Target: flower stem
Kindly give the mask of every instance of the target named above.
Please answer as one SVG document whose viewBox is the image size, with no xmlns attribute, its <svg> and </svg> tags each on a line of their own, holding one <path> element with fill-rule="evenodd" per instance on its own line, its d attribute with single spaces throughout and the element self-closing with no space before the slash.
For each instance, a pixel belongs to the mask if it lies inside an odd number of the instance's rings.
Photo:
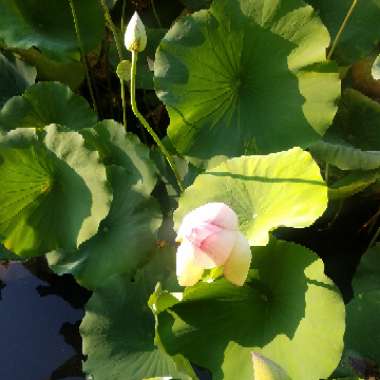
<svg viewBox="0 0 380 380">
<path fill-rule="evenodd" d="M 162 28 L 162 24 L 158 15 L 158 14 L 155 4 L 155 0 L 151 0 L 151 5 L 153 12 L 155 18 L 158 26 L 160 28 Z"/>
<path fill-rule="evenodd" d="M 123 60 L 123 53 L 122 47 L 121 40 L 114 23 L 113 23 L 111 15 L 107 6 L 104 0 L 99 0 L 108 26 L 112 32 L 115 43 L 119 61 Z M 123 116 L 123 124 L 126 131 L 127 129 L 127 113 L 126 106 L 125 91 L 125 87 L 124 80 L 120 79 L 121 100 L 122 104 Z"/>
<path fill-rule="evenodd" d="M 339 29 L 331 47 L 327 56 L 327 59 L 331 59 L 332 56 L 340 39 L 343 32 L 346 27 L 349 20 L 357 4 L 357 0 L 353 0 L 353 1 Z"/>
<path fill-rule="evenodd" d="M 136 100 L 136 75 L 137 65 L 138 53 L 132 50 L 131 80 L 131 91 L 130 89 L 131 97 L 131 104 L 132 110 L 144 128 L 148 131 L 166 159 L 175 176 L 179 188 L 181 192 L 184 190 L 181 180 L 172 157 L 160 140 L 156 133 L 151 127 L 148 122 L 144 117 L 139 111 L 137 107 Z"/>
<path fill-rule="evenodd" d="M 74 23 L 75 30 L 79 49 L 81 54 L 81 58 L 84 68 L 88 87 L 93 105 L 94 110 L 98 115 L 98 111 L 95 97 L 94 92 L 91 81 L 90 73 L 83 45 L 80 33 L 79 25 L 77 15 L 73 1 L 74 0 L 68 0 L 69 2 Z"/>
</svg>

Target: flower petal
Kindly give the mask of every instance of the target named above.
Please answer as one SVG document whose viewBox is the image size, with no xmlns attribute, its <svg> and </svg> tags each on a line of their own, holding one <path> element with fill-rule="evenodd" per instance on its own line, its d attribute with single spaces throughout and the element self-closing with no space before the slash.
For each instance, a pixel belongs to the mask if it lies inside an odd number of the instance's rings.
<svg viewBox="0 0 380 380">
<path fill-rule="evenodd" d="M 224 266 L 224 274 L 225 278 L 234 284 L 240 286 L 242 286 L 246 280 L 250 266 L 252 256 L 249 244 L 246 238 L 242 233 L 238 232 L 236 242 L 229 257 Z"/>
<path fill-rule="evenodd" d="M 227 205 L 223 203 L 219 202 L 211 202 L 197 208 L 192 211 L 185 216 L 178 231 L 178 238 L 181 239 L 185 236 L 190 234 L 192 229 L 202 224 L 212 224 L 218 227 L 225 229 L 233 230 L 237 230 L 239 226 L 238 222 L 238 218 L 235 212 Z"/>
<path fill-rule="evenodd" d="M 194 250 L 196 249 L 188 240 L 184 240 L 178 248 L 176 258 L 176 271 L 178 282 L 181 286 L 191 286 L 198 282 L 201 278 L 204 270 L 194 262 Z"/>
<path fill-rule="evenodd" d="M 239 235 L 238 231 L 233 231 L 224 229 L 220 229 L 220 230 L 210 235 L 205 239 L 201 243 L 194 251 L 194 255 L 196 263 L 202 267 L 206 269 L 211 269 L 224 264 L 228 259 L 235 245 L 237 239 Z"/>
</svg>

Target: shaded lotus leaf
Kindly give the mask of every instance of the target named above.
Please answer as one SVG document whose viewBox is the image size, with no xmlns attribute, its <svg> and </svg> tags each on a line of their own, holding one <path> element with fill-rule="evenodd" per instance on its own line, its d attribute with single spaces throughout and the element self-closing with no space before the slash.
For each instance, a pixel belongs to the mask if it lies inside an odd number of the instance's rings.
<svg viewBox="0 0 380 380">
<path fill-rule="evenodd" d="M 234 286 L 222 278 L 211 283 L 203 282 L 185 289 L 182 301 L 170 302 L 165 310 L 159 310 L 158 319 L 158 332 L 160 340 L 170 355 L 182 354 L 195 364 L 211 370 L 214 380 L 236 380 L 236 372 L 232 374 L 228 363 L 233 363 L 239 369 L 239 373 L 246 374 L 247 366 L 252 365 L 246 356 L 247 350 L 256 352 L 270 358 L 285 370 L 292 379 L 318 380 L 329 376 L 339 363 L 343 347 L 343 337 L 345 325 L 345 313 L 344 304 L 339 293 L 332 282 L 325 276 L 323 263 L 316 254 L 301 246 L 288 242 L 272 240 L 267 247 L 253 247 L 253 266 L 245 285 L 241 287 Z M 236 343 L 233 349 L 229 346 L 232 342 Z M 156 303 L 160 304 L 160 295 Z"/>
<path fill-rule="evenodd" d="M 320 141 L 310 146 L 309 148 L 314 157 L 317 159 L 333 165 L 342 170 L 371 170 L 380 168 L 380 151 L 364 151 L 344 143 L 334 142 Z"/>
<path fill-rule="evenodd" d="M 154 68 L 156 93 L 168 109 L 170 120 L 168 134 L 175 148 L 181 153 L 203 159 L 222 154 L 230 156 L 245 154 L 275 152 L 295 146 L 306 146 L 318 140 L 331 123 L 337 109 L 335 102 L 340 94 L 340 82 L 335 65 L 326 62 L 325 50 L 330 42 L 328 32 L 312 9 L 299 0 L 286 1 L 258 0 L 215 0 L 210 8 L 179 19 L 164 37 L 157 50 Z"/>
<path fill-rule="evenodd" d="M 132 283 L 130 276 L 116 276 L 109 280 L 94 292 L 86 307 L 86 313 L 81 325 L 80 330 L 83 341 L 83 351 L 87 358 L 83 365 L 84 371 L 98 380 L 120 379 L 137 380 L 153 377 L 171 377 L 182 380 L 191 380 L 196 378 L 191 370 L 188 362 L 183 358 L 172 358 L 161 349 L 155 345 L 155 322 L 154 317 L 148 306 L 148 300 L 158 281 L 172 289 L 172 285 L 175 281 L 174 266 L 174 247 L 167 246 L 165 249 L 157 248 L 150 263 L 138 272 Z"/>
<path fill-rule="evenodd" d="M 353 89 L 346 89 L 342 95 L 340 106 L 333 125 L 330 128 L 325 137 L 328 139 L 337 137 L 354 147 L 366 151 L 380 151 L 380 104 L 359 92 Z"/>
<path fill-rule="evenodd" d="M 31 48 L 26 50 L 20 49 L 11 49 L 21 56 L 24 61 L 32 65 L 37 69 L 39 81 L 57 81 L 67 85 L 73 90 L 76 90 L 84 80 L 85 74 L 84 68 L 82 63 L 77 61 L 63 62 L 54 60 L 43 54 L 34 48 Z"/>
<path fill-rule="evenodd" d="M 12 131 L 9 136 L 0 137 L 0 175 L 3 179 L 0 191 L 0 236 L 5 248 L 20 256 L 26 257 L 40 255 L 57 248 L 74 249 L 97 232 L 100 222 L 108 213 L 112 197 L 107 182 L 105 167 L 100 163 L 98 154 L 85 148 L 84 139 L 79 133 L 59 130 L 57 126 L 53 124 L 44 128 L 44 137 L 42 141 L 32 137 L 30 130 Z"/>
<path fill-rule="evenodd" d="M 78 55 L 79 49 L 69 2 L 60 0 L 51 0 L 43 2 L 39 0 L 2 0 L 0 4 L 0 37 L 7 46 L 14 48 L 26 49 L 36 47 L 51 58 L 66 60 Z M 82 43 L 86 52 L 95 48 L 100 42 L 104 33 L 104 18 L 98 1 L 94 0 L 83 1 L 79 0 L 73 0 L 78 19 Z"/>
<path fill-rule="evenodd" d="M 240 228 L 248 239 L 251 245 L 266 245 L 269 239 L 269 232 L 279 226 L 283 226 L 299 228 L 309 226 L 322 215 L 327 206 L 327 188 L 321 177 L 319 168 L 308 153 L 303 151 L 299 148 L 294 148 L 288 151 L 272 154 L 265 156 L 245 156 L 228 160 L 198 176 L 192 186 L 188 187 L 179 199 L 178 208 L 174 213 L 175 226 L 178 228 L 184 216 L 193 209 L 209 202 L 223 202 L 230 206 L 237 214 L 239 218 Z"/>
<path fill-rule="evenodd" d="M 97 121 L 97 117 L 85 99 L 73 93 L 69 87 L 57 82 L 40 82 L 26 89 L 23 95 L 11 98 L 3 107 L 0 112 L 0 129 L 5 130 L 10 130 L 18 128 L 42 128 L 47 125 L 54 123 L 62 125 L 72 130 L 93 127 Z"/>
<path fill-rule="evenodd" d="M 157 231 L 161 224 L 162 220 L 160 209 L 156 200 L 137 192 L 131 188 L 128 174 L 123 168 L 112 166 L 109 170 L 108 177 L 113 189 L 113 200 L 109 214 L 101 223 L 97 234 L 80 246 L 79 250 L 71 253 L 63 251 L 50 252 L 47 256 L 49 265 L 57 274 L 72 273 L 78 282 L 83 286 L 89 289 L 95 289 L 103 284 L 111 275 L 126 273 L 132 274 L 147 261 L 156 244 L 157 238 Z"/>
<path fill-rule="evenodd" d="M 12 55 L 5 55 L 0 52 L 0 109 L 8 99 L 16 95 L 22 94 L 26 89 L 28 87 L 34 83 L 36 78 L 36 69 L 26 64 Z"/>
<path fill-rule="evenodd" d="M 375 367 L 380 368 L 380 335 L 378 317 L 380 310 L 380 244 L 378 244 L 366 252 L 363 256 L 353 280 L 354 297 L 347 306 L 347 326 L 345 338 L 345 344 L 346 350 L 352 351 L 357 353 L 368 360 Z M 367 374 L 371 375 L 369 368 Z"/>
<path fill-rule="evenodd" d="M 87 145 L 93 149 L 98 151 L 103 162 L 107 165 L 117 165 L 123 167 L 128 174 L 127 182 L 129 186 L 138 192 L 148 195 L 152 192 L 157 180 L 156 176 L 154 163 L 150 158 L 150 152 L 148 147 L 140 142 L 139 138 L 134 133 L 126 133 L 123 125 L 112 120 L 104 120 L 96 124 L 95 128 L 81 130 L 80 133 L 85 137 Z"/>
<path fill-rule="evenodd" d="M 377 51 L 380 34 L 378 24 L 380 17 L 380 4 L 378 0 L 357 0 L 354 10 L 340 38 L 333 57 L 341 64 L 349 65 L 355 61 Z M 333 40 L 335 38 L 340 28 L 347 13 L 353 2 L 352 0 L 336 0 L 332 1 L 320 0 L 306 0 L 306 2 L 314 6 L 319 13 L 322 20 L 327 27 Z"/>
</svg>

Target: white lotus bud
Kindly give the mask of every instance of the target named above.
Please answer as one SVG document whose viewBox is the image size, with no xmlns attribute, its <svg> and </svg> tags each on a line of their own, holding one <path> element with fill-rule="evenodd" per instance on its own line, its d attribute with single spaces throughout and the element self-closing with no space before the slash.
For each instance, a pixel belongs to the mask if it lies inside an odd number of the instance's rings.
<svg viewBox="0 0 380 380">
<path fill-rule="evenodd" d="M 124 39 L 125 46 L 129 51 L 140 52 L 144 51 L 146 47 L 147 43 L 147 36 L 144 24 L 143 23 L 137 12 L 135 12 L 128 24 L 125 34 Z"/>
</svg>

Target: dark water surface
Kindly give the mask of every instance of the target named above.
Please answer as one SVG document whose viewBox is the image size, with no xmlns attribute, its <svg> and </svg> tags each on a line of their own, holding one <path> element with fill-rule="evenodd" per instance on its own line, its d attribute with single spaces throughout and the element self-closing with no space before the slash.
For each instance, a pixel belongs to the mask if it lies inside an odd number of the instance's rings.
<svg viewBox="0 0 380 380">
<path fill-rule="evenodd" d="M 78 327 L 84 313 L 83 306 L 88 297 L 87 292 L 75 284 L 74 280 L 69 276 L 58 277 L 47 270 L 42 260 L 38 260 L 28 264 L 12 263 L 5 265 L 0 264 L 0 380 L 84 380 L 85 378 L 81 372 L 81 344 Z"/>
</svg>

